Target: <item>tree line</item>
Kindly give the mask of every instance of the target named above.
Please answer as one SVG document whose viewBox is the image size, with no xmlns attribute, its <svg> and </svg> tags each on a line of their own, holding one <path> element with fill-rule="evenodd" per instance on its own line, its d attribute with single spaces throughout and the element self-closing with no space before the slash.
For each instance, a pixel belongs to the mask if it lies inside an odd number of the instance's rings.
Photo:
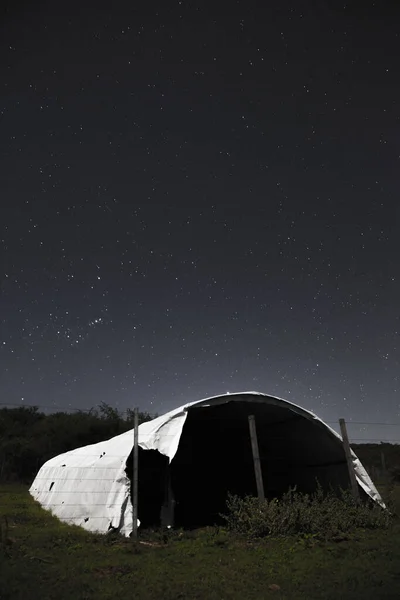
<svg viewBox="0 0 400 600">
<path fill-rule="evenodd" d="M 134 425 L 134 411 L 129 409 L 125 415 L 105 403 L 88 411 L 60 412 L 45 414 L 36 407 L 0 408 L 0 482 L 15 481 L 26 483 L 31 483 L 39 469 L 50 458 L 79 447 L 100 442 L 132 429 Z M 400 481 L 400 445 L 387 443 L 367 444 L 352 444 L 352 447 L 367 470 L 374 468 L 381 469 L 384 462 L 388 474 L 395 480 Z M 150 420 L 157 416 L 145 412 L 139 412 L 139 424 Z"/>
<path fill-rule="evenodd" d="M 100 442 L 132 429 L 134 425 L 134 411 L 129 409 L 125 415 L 103 402 L 97 407 L 88 411 L 60 412 L 45 414 L 35 407 L 0 408 L 0 481 L 4 482 L 13 481 L 25 483 L 31 483 L 39 469 L 49 459 L 60 454 L 79 447 Z M 139 412 L 139 424 L 157 417 L 146 412 Z"/>
</svg>

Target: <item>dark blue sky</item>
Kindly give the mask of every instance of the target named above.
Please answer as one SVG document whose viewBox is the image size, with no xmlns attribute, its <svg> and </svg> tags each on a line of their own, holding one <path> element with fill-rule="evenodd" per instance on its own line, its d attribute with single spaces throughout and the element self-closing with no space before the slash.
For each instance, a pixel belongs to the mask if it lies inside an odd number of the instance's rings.
<svg viewBox="0 0 400 600">
<path fill-rule="evenodd" d="M 350 3 L 338 9 L 335 2 L 281 2 L 276 9 L 257 2 L 214 3 L 151 2 L 138 9 L 128 2 L 68 4 L 62 15 L 55 4 L 11 5 L 1 18 L 0 183 L 1 213 L 0 402 L 89 408 L 103 401 L 123 409 L 137 405 L 144 410 L 163 412 L 185 402 L 228 391 L 257 390 L 290 399 L 328 420 L 346 419 L 399 423 L 399 318 L 400 295 L 399 250 L 400 87 L 398 78 L 399 10 L 387 3 Z"/>
</svg>

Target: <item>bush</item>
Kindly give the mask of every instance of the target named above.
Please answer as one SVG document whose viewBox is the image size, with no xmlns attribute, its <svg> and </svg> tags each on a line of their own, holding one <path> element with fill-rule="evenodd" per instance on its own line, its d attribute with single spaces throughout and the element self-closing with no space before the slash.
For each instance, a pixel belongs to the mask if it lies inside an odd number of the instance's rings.
<svg viewBox="0 0 400 600">
<path fill-rule="evenodd" d="M 341 491 L 339 496 L 331 492 L 325 493 L 319 485 L 317 491 L 312 495 L 300 493 L 290 490 L 280 499 L 266 500 L 262 501 L 254 497 L 241 498 L 237 496 L 229 495 L 227 503 L 228 514 L 222 515 L 231 531 L 251 537 L 260 537 L 302 534 L 315 536 L 326 539 L 350 532 L 358 528 L 370 529 L 387 528 L 390 524 L 391 518 L 390 513 L 371 501 L 361 503 L 357 505 L 348 491 Z"/>
</svg>

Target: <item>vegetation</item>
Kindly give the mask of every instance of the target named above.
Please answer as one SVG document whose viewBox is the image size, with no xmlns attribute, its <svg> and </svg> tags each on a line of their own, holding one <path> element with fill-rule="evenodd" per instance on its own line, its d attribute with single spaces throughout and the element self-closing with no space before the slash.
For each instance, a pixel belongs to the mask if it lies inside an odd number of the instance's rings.
<svg viewBox="0 0 400 600">
<path fill-rule="evenodd" d="M 382 457 L 383 455 L 386 467 L 388 477 L 397 483 L 400 483 L 400 444 L 393 444 L 386 442 L 382 442 L 379 444 L 368 443 L 362 444 L 352 444 L 352 448 L 362 463 L 371 470 L 374 469 L 382 474 L 384 473 L 382 462 Z"/>
<path fill-rule="evenodd" d="M 255 600 L 272 598 L 287 599 L 341 599 L 400 598 L 400 526 L 396 519 L 385 529 L 359 529 L 335 538 L 325 539 L 308 534 L 248 539 L 220 528 L 209 528 L 194 532 L 149 533 L 137 543 L 114 535 L 98 536 L 61 523 L 35 503 L 23 487 L 1 486 L 0 491 L 0 522 L 2 526 L 2 540 L 0 544 L 0 596 L 2 600 L 92 600 L 109 600 L 121 597 L 149 600 L 163 599 L 232 600 Z M 400 495 L 398 487 L 393 496 L 400 510 Z"/>
<path fill-rule="evenodd" d="M 79 411 L 72 413 L 62 412 L 46 415 L 36 407 L 0 408 L 0 481 L 5 482 L 9 481 L 30 483 L 43 463 L 54 456 L 78 447 L 103 441 L 133 428 L 134 414 L 130 409 L 125 417 L 117 410 L 103 403 L 98 408 L 87 411 Z M 155 416 L 144 412 L 139 414 L 139 423 L 152 419 Z"/>
<path fill-rule="evenodd" d="M 289 491 L 280 499 L 262 501 L 254 497 L 240 498 L 236 496 L 229 496 L 227 505 L 228 511 L 224 517 L 230 530 L 251 538 L 301 534 L 324 540 L 335 539 L 359 528 L 368 529 L 387 529 L 391 523 L 391 517 L 389 511 L 383 511 L 376 503 L 370 502 L 356 505 L 350 492 L 344 491 L 338 496 L 332 493 L 324 493 L 321 487 L 318 487 L 316 493 L 312 495 L 298 493 L 294 491 Z"/>
</svg>

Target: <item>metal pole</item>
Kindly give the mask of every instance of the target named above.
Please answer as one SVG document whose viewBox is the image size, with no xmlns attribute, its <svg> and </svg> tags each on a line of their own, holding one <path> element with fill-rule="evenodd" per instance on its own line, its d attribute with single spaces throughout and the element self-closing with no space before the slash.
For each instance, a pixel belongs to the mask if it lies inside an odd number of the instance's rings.
<svg viewBox="0 0 400 600">
<path fill-rule="evenodd" d="M 358 504 L 360 502 L 360 498 L 358 485 L 354 469 L 352 456 L 349 442 L 345 420 L 343 417 L 339 421 L 343 442 L 349 474 L 354 501 Z"/>
<path fill-rule="evenodd" d="M 255 419 L 254 415 L 251 415 L 248 417 L 249 425 L 251 442 L 253 458 L 254 466 L 257 488 L 258 497 L 261 501 L 265 499 L 262 472 L 260 460 L 258 444 L 256 428 Z"/>
<path fill-rule="evenodd" d="M 133 480 L 132 484 L 133 488 L 133 539 L 136 540 L 138 532 L 138 456 L 139 452 L 138 439 L 138 408 L 134 408 L 134 434 L 133 457 Z"/>
</svg>

